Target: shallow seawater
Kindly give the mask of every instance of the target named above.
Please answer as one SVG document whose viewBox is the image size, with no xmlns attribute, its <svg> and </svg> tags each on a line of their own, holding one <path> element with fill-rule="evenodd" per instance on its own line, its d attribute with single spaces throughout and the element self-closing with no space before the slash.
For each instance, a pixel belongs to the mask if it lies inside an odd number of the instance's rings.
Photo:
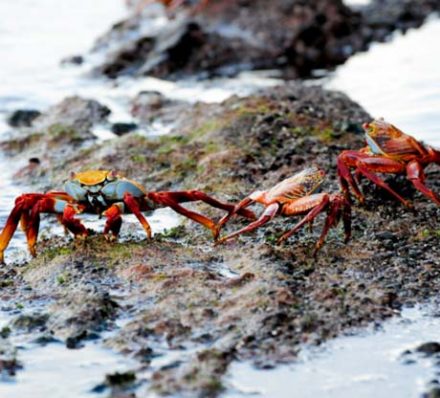
<svg viewBox="0 0 440 398">
<path fill-rule="evenodd" d="M 383 117 L 404 131 L 430 144 L 440 147 L 440 54 L 438 50 L 438 39 L 440 35 L 440 21 L 439 17 L 434 17 L 421 28 L 409 30 L 406 34 L 396 33 L 390 42 L 372 44 L 368 52 L 356 54 L 326 79 L 326 87 L 343 91 L 360 104 L 374 117 Z"/>
<path fill-rule="evenodd" d="M 137 362 L 128 358 L 115 354 L 110 350 L 102 347 L 102 343 L 97 340 L 86 342 L 83 347 L 76 349 L 67 349 L 62 342 L 54 342 L 44 345 L 29 341 L 32 336 L 19 334 L 10 336 L 8 341 L 17 348 L 16 356 L 23 369 L 17 371 L 17 375 L 12 378 L 3 374 L 0 378 L 0 397 L 5 398 L 56 398 L 60 397 L 67 398 L 83 398 L 102 395 L 91 391 L 104 382 L 106 374 L 112 374 L 116 372 L 125 372 L 133 370 L 139 366 Z M 13 314 L 9 311 L 0 311 L 0 329 L 7 325 L 18 311 Z"/>
<path fill-rule="evenodd" d="M 337 338 L 327 343 L 322 348 L 304 348 L 299 355 L 298 362 L 289 366 L 281 366 L 273 370 L 259 370 L 246 363 L 236 363 L 229 369 L 231 391 L 224 396 L 227 398 L 235 398 L 251 396 L 259 397 L 296 398 L 330 397 L 339 398 L 387 398 L 392 397 L 407 398 L 418 397 L 425 391 L 429 382 L 439 376 L 440 367 L 434 365 L 434 359 L 425 357 L 413 352 L 418 345 L 426 342 L 439 340 L 440 320 L 438 308 L 430 307 L 405 308 L 400 316 L 385 322 L 378 331 L 363 331 L 351 336 Z M 408 349 L 413 353 L 404 354 Z"/>
</svg>

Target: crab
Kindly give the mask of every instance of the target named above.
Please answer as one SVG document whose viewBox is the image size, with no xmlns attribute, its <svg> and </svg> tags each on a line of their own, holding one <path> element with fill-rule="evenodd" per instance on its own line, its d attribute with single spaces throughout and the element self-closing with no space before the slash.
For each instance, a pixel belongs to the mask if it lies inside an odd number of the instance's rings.
<svg viewBox="0 0 440 398">
<path fill-rule="evenodd" d="M 440 164 L 440 151 L 417 140 L 413 137 L 404 133 L 400 130 L 382 119 L 378 119 L 363 125 L 365 132 L 367 146 L 359 150 L 345 150 L 338 157 L 337 167 L 340 184 L 346 198 L 350 200 L 350 188 L 361 203 L 364 203 L 365 199 L 355 179 L 351 173 L 351 169 L 354 169 L 357 180 L 361 175 L 386 190 L 407 207 L 412 207 L 411 203 L 395 191 L 380 177 L 375 173 L 405 174 L 415 187 L 426 196 L 440 206 L 440 197 L 425 185 L 425 179 L 424 168 L 431 163 Z"/>
<path fill-rule="evenodd" d="M 54 213 L 65 228 L 77 238 L 83 238 L 87 236 L 88 232 L 83 223 L 74 216 L 79 213 L 87 213 L 104 215 L 106 219 L 104 234 L 109 241 L 117 238 L 122 222 L 121 214 L 131 213 L 136 216 L 150 239 L 152 235 L 151 227 L 142 212 L 152 211 L 158 208 L 169 207 L 175 211 L 210 229 L 215 240 L 218 235 L 218 230 L 214 221 L 203 215 L 182 207 L 180 203 L 196 201 L 202 201 L 212 206 L 229 212 L 235 209 L 233 205 L 219 201 L 200 191 L 195 190 L 168 192 L 146 192 L 142 186 L 136 182 L 126 178 L 114 171 L 102 170 L 90 170 L 77 173 L 72 173 L 69 180 L 65 183 L 65 192 L 59 191 L 52 191 L 44 194 L 36 193 L 27 193 L 18 197 L 0 236 L 0 263 L 4 262 L 4 253 L 19 223 L 26 234 L 28 249 L 32 256 L 36 256 L 36 245 L 41 213 Z M 250 211 L 243 209 L 239 214 L 252 219 L 256 216 Z"/>
<path fill-rule="evenodd" d="M 351 205 L 341 193 L 314 193 L 324 180 L 325 172 L 318 167 L 312 166 L 282 181 L 267 191 L 255 191 L 238 203 L 233 210 L 223 217 L 218 224 L 219 232 L 230 218 L 255 202 L 264 205 L 265 209 L 259 218 L 250 224 L 218 240 L 215 244 L 220 244 L 230 240 L 241 234 L 255 230 L 265 224 L 276 216 L 290 216 L 305 215 L 294 227 L 286 232 L 278 239 L 278 243 L 282 243 L 307 223 L 312 224 L 314 219 L 322 212 L 327 211 L 327 217 L 320 238 L 316 243 L 313 255 L 315 256 L 324 243 L 326 237 L 330 229 L 337 226 L 342 217 L 344 226 L 345 242 L 349 241 L 351 234 Z"/>
</svg>

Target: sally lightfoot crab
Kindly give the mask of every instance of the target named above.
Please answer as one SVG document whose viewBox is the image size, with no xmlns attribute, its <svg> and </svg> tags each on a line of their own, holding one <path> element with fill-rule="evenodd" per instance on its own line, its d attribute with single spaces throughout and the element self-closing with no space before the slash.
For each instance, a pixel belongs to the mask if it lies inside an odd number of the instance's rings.
<svg viewBox="0 0 440 398">
<path fill-rule="evenodd" d="M 114 239 L 118 236 L 122 222 L 121 214 L 130 213 L 135 215 L 143 227 L 148 237 L 151 238 L 151 227 L 142 212 L 152 211 L 158 208 L 169 207 L 175 211 L 203 225 L 211 230 L 215 240 L 219 234 L 214 221 L 203 215 L 182 207 L 180 203 L 196 201 L 202 201 L 214 207 L 230 212 L 234 209 L 234 205 L 221 202 L 197 190 L 170 192 L 147 192 L 137 183 L 124 177 L 113 171 L 99 170 L 92 170 L 79 173 L 72 173 L 71 178 L 65 183 L 65 192 L 58 191 L 50 192 L 44 194 L 34 193 L 23 194 L 16 199 L 15 205 L 8 218 L 5 226 L 0 236 L 0 262 L 4 261 L 4 253 L 19 223 L 25 232 L 30 253 L 36 256 L 36 244 L 38 233 L 41 213 L 55 213 L 61 223 L 78 238 L 87 236 L 87 230 L 80 220 L 74 218 L 77 213 L 103 214 L 106 218 L 104 233 L 109 239 Z M 243 208 L 239 214 L 249 218 L 255 218 L 254 213 Z"/>
<path fill-rule="evenodd" d="M 219 231 L 230 218 L 255 202 L 265 206 L 265 210 L 258 219 L 247 226 L 218 240 L 217 244 L 225 242 L 241 234 L 257 229 L 278 215 L 290 217 L 300 215 L 306 216 L 291 229 L 286 232 L 278 239 L 278 243 L 283 242 L 307 223 L 311 224 L 316 217 L 322 212 L 327 211 L 327 217 L 320 237 L 315 246 L 314 256 L 321 247 L 330 229 L 336 227 L 342 217 L 345 233 L 345 242 L 349 241 L 351 234 L 351 205 L 342 194 L 314 193 L 324 180 L 325 172 L 316 167 L 310 167 L 283 181 L 266 191 L 255 191 L 235 206 L 233 210 L 221 219 L 218 225 Z"/>
<path fill-rule="evenodd" d="M 381 119 L 363 125 L 367 142 L 367 146 L 359 150 L 345 150 L 338 156 L 338 173 L 341 187 L 348 200 L 350 196 L 350 189 L 362 204 L 366 200 L 351 172 L 353 168 L 357 177 L 363 176 L 377 185 L 388 191 L 392 195 L 406 206 L 411 207 L 410 202 L 405 199 L 380 178 L 376 173 L 405 174 L 415 187 L 426 196 L 440 206 L 440 197 L 425 185 L 425 179 L 424 168 L 431 163 L 440 164 L 440 151 L 418 141 L 411 136 L 405 134 L 394 126 Z"/>
</svg>

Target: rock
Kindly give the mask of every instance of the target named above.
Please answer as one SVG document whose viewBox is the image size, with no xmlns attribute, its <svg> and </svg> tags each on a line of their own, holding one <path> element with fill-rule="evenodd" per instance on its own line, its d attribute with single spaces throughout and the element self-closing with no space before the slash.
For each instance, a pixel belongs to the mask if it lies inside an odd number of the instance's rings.
<svg viewBox="0 0 440 398">
<path fill-rule="evenodd" d="M 84 63 L 84 57 L 80 55 L 72 55 L 74 56 L 69 56 L 61 60 L 61 64 L 64 65 L 74 65 L 78 66 Z"/>
<path fill-rule="evenodd" d="M 32 126 L 33 121 L 39 116 L 41 115 L 41 112 L 37 110 L 16 110 L 8 117 L 7 122 L 10 126 L 15 127 L 28 127 Z"/>
<path fill-rule="evenodd" d="M 151 114 L 156 112 L 171 102 L 170 100 L 160 93 L 155 91 L 142 91 L 133 99 L 131 109 L 131 114 L 144 120 L 148 120 L 151 116 Z"/>
<path fill-rule="evenodd" d="M 135 130 L 139 127 L 136 123 L 125 123 L 119 122 L 121 123 L 115 123 L 113 124 L 111 129 L 113 133 L 119 136 L 126 134 Z"/>
<path fill-rule="evenodd" d="M 201 77 L 208 77 L 214 75 L 233 75 L 242 70 L 282 67 L 291 68 L 295 74 L 310 74 L 312 69 L 325 67 L 345 60 L 351 53 L 364 47 L 360 29 L 360 15 L 346 7 L 341 1 L 314 0 L 306 3 L 296 0 L 276 0 L 269 3 L 263 0 L 250 2 L 239 0 L 219 2 L 211 2 L 193 18 L 190 13 L 185 17 L 170 20 L 157 34 L 142 35 L 142 25 L 151 23 L 147 16 L 144 21 L 139 14 L 113 28 L 107 36 L 108 42 L 120 39 L 120 49 L 110 53 L 105 63 L 96 70 L 111 78 L 123 75 L 150 75 L 175 79 L 182 76 L 195 75 Z M 131 36 L 121 34 L 125 30 L 131 30 Z M 106 38 L 101 38 L 99 47 L 102 48 Z"/>
<path fill-rule="evenodd" d="M 316 221 L 314 231 L 299 231 L 283 245 L 273 244 L 278 237 L 297 222 L 297 218 L 276 217 L 254 233 L 244 235 L 234 243 L 212 247 L 212 237 L 206 229 L 191 221 L 185 222 L 185 228 L 145 241 L 145 235 L 119 242 L 108 242 L 100 232 L 93 233 L 83 242 L 73 242 L 57 235 L 39 240 L 38 255 L 24 267 L 2 266 L 2 274 L 8 275 L 8 283 L 1 289 L 2 297 L 13 297 L 15 302 L 31 302 L 40 296 L 50 303 L 47 329 L 63 339 L 75 337 L 83 331 L 99 333 L 100 343 L 142 362 L 134 373 L 157 395 L 190 396 L 216 396 L 220 394 L 231 362 L 237 359 L 267 366 L 295 360 L 304 343 L 319 344 L 354 328 L 381 324 L 385 318 L 397 315 L 401 306 L 426 301 L 438 294 L 440 248 L 436 222 L 439 207 L 419 195 L 409 184 L 403 195 L 417 204 L 418 213 L 410 212 L 378 189 L 366 190 L 366 206 L 353 205 L 353 240 L 344 245 L 342 229 L 334 229 L 316 258 L 310 254 L 324 224 L 324 213 Z M 69 171 L 90 163 L 106 169 L 114 167 L 152 191 L 198 189 L 222 200 L 236 203 L 255 190 L 266 189 L 310 164 L 317 164 L 328 171 L 322 191 L 339 192 L 335 165 L 339 151 L 364 147 L 360 126 L 371 117 L 344 94 L 298 83 L 263 90 L 246 98 L 233 97 L 219 104 L 194 104 L 186 111 L 187 118 L 178 120 L 169 135 L 152 137 L 131 134 L 89 146 L 86 151 L 71 151 L 61 158 L 50 153 L 50 164 L 42 162 L 38 169 L 50 179 L 51 187 L 57 186 Z M 218 221 L 225 213 L 221 210 L 192 202 L 191 208 Z M 172 360 L 146 369 L 153 353 L 166 355 L 172 350 Z M 237 216 L 222 231 L 225 235 L 250 223 Z M 440 179 L 428 168 L 427 178 L 433 191 L 440 192 Z M 399 187 L 404 179 L 389 178 Z M 421 355 L 415 353 L 402 359 L 409 360 Z M 115 328 L 115 319 L 120 316 L 124 319 Z M 383 239 L 393 243 L 384 250 Z M 159 110 L 164 113 L 169 105 L 163 105 Z M 101 383 L 98 390 L 111 388 Z"/>
<path fill-rule="evenodd" d="M 95 70 L 113 79 L 123 75 L 139 76 L 148 75 L 172 79 L 188 76 L 206 78 L 215 75 L 234 75 L 243 70 L 284 68 L 290 76 L 309 76 L 317 69 L 327 69 L 341 63 L 358 51 L 365 50 L 372 40 L 385 40 L 395 29 L 405 30 L 421 24 L 431 12 L 440 9 L 436 0 L 376 0 L 357 11 L 344 5 L 342 1 L 315 0 L 306 2 L 298 0 L 277 0 L 268 2 L 264 0 L 230 0 L 211 2 L 194 14 L 184 9 L 178 10 L 178 17 L 171 19 L 157 30 L 144 28 L 152 24 L 151 15 L 139 13 L 114 26 L 108 34 L 100 38 L 96 47 L 101 50 L 110 49 L 106 60 Z"/>
<path fill-rule="evenodd" d="M 11 377 L 16 375 L 17 370 L 22 369 L 22 365 L 18 360 L 16 356 L 16 351 L 14 347 L 6 340 L 0 338 L 0 378 L 3 381 L 4 378 Z"/>
<path fill-rule="evenodd" d="M 136 375 L 132 372 L 126 372 L 122 373 L 118 372 L 114 372 L 116 373 L 106 375 L 106 381 L 107 385 L 112 386 L 119 386 L 128 384 L 133 383 L 136 379 Z"/>
<path fill-rule="evenodd" d="M 366 32 L 370 34 L 374 40 L 383 41 L 393 30 L 399 30 L 404 32 L 410 28 L 419 27 L 431 13 L 440 10 L 440 3 L 435 0 L 372 0 L 364 7 L 360 9 L 365 20 Z"/>
<path fill-rule="evenodd" d="M 422 344 L 416 348 L 416 351 L 424 354 L 427 356 L 431 356 L 435 354 L 440 353 L 440 343 L 436 342 L 428 342 Z"/>
<path fill-rule="evenodd" d="M 94 125 L 105 122 L 108 116 L 111 112 L 109 108 L 92 99 L 86 99 L 76 96 L 64 98 L 64 100 L 50 108 L 35 120 L 34 124 L 35 130 L 47 130 L 56 126 L 61 126 L 72 129 L 81 136 L 89 137 L 91 133 L 91 129 Z"/>
<path fill-rule="evenodd" d="M 423 398 L 440 398 L 440 388 L 438 387 L 434 387 L 428 392 L 423 394 L 422 397 Z"/>
<path fill-rule="evenodd" d="M 48 314 L 35 313 L 33 314 L 24 314 L 20 315 L 13 320 L 12 325 L 13 329 L 18 329 L 27 332 L 38 331 L 42 331 L 46 329 L 46 324 L 49 317 Z"/>
</svg>

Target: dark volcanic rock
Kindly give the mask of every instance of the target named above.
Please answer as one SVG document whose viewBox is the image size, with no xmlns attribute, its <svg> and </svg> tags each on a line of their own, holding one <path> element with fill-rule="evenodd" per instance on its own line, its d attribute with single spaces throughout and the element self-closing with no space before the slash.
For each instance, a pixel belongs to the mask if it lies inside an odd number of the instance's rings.
<svg viewBox="0 0 440 398">
<path fill-rule="evenodd" d="M 365 20 L 365 35 L 371 35 L 372 40 L 384 40 L 393 30 L 399 30 L 404 32 L 410 28 L 419 27 L 432 12 L 440 11 L 440 0 L 373 0 L 361 10 Z"/>
<path fill-rule="evenodd" d="M 83 64 L 84 61 L 84 57 L 80 55 L 74 55 L 65 58 L 61 60 L 61 64 L 64 65 L 79 65 Z"/>
<path fill-rule="evenodd" d="M 422 344 L 416 348 L 416 351 L 424 354 L 428 356 L 431 356 L 435 354 L 440 353 L 440 343 L 436 342 L 428 342 Z"/>
<path fill-rule="evenodd" d="M 360 15 L 344 6 L 342 1 L 315 0 L 307 2 L 295 0 L 277 0 L 269 2 L 263 0 L 249 1 L 236 0 L 232 1 L 212 2 L 194 17 L 187 15 L 168 22 L 157 34 L 146 36 L 141 33 L 143 24 L 152 23 L 148 20 L 142 21 L 138 15 L 133 18 L 133 22 L 119 23 L 108 36 L 108 40 L 122 38 L 121 48 L 111 53 L 106 62 L 97 70 L 112 78 L 125 74 L 138 75 L 149 75 L 174 78 L 190 75 L 208 76 L 236 74 L 239 70 L 270 68 L 283 66 L 291 68 L 298 75 L 309 74 L 312 69 L 330 66 L 345 60 L 351 53 L 362 48 L 365 44 L 359 38 Z M 128 42 L 125 41 L 128 36 L 120 32 L 130 28 L 132 35 Z M 100 48 L 105 40 L 100 38 Z"/>
<path fill-rule="evenodd" d="M 135 130 L 139 127 L 136 123 L 125 123 L 122 122 L 118 123 L 113 123 L 111 129 L 113 133 L 119 136 L 126 134 Z"/>
<path fill-rule="evenodd" d="M 396 28 L 404 31 L 411 27 L 418 27 L 431 12 L 440 9 L 439 0 L 376 0 L 357 11 L 345 6 L 342 1 L 316 0 L 309 1 L 293 0 L 275 0 L 269 2 L 265 0 L 226 0 L 210 2 L 195 14 L 183 9 L 175 19 L 171 19 L 158 30 L 144 29 L 152 24 L 151 17 L 139 13 L 113 27 L 107 35 L 99 39 L 96 48 L 109 52 L 106 61 L 96 70 L 112 79 L 122 75 L 150 75 L 165 78 L 176 79 L 187 76 L 205 78 L 215 75 L 234 75 L 242 70 L 276 68 L 283 68 L 290 76 L 308 76 L 316 69 L 330 68 L 343 62 L 357 51 L 365 50 L 372 40 L 385 40 Z"/>
<path fill-rule="evenodd" d="M 29 127 L 33 124 L 32 123 L 37 117 L 41 115 L 41 112 L 37 110 L 16 110 L 8 117 L 7 121 L 10 126 L 15 127 Z"/>
</svg>

